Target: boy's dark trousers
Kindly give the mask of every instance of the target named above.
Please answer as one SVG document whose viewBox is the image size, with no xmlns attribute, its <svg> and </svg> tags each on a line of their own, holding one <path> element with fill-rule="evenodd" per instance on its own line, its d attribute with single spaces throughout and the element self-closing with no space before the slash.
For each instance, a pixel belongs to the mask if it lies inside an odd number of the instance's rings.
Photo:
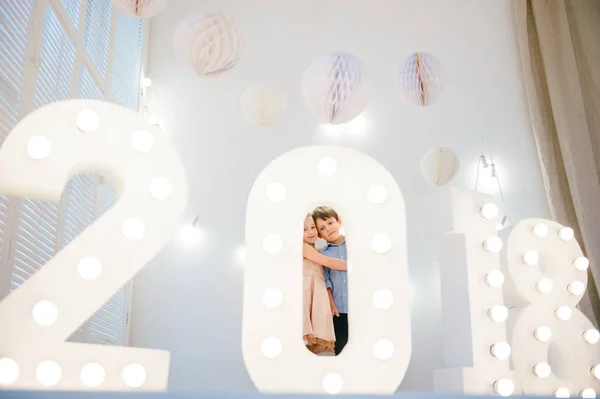
<svg viewBox="0 0 600 399">
<path fill-rule="evenodd" d="M 348 339 L 348 317 L 347 313 L 340 313 L 339 316 L 333 316 L 333 321 L 335 334 L 336 338 L 335 345 L 335 356 L 339 355 L 347 343 Z"/>
</svg>

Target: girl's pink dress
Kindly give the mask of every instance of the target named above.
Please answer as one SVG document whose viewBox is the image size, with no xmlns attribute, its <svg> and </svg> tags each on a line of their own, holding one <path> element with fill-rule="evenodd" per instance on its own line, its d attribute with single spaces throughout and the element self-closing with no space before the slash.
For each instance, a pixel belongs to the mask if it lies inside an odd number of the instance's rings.
<svg viewBox="0 0 600 399">
<path fill-rule="evenodd" d="M 315 353 L 334 352 L 335 337 L 332 314 L 326 284 L 325 284 L 323 267 L 314 263 L 307 259 L 303 260 L 303 288 L 304 292 L 303 329 L 303 337 L 308 349 Z"/>
</svg>

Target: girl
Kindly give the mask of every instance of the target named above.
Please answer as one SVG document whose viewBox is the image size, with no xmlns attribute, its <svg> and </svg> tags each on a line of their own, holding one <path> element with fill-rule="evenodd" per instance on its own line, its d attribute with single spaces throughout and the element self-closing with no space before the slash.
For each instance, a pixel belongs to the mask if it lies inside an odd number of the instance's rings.
<svg viewBox="0 0 600 399">
<path fill-rule="evenodd" d="M 303 293 L 304 297 L 303 322 L 303 338 L 308 349 L 315 354 L 334 352 L 335 337 L 330 300 L 324 278 L 323 266 L 333 269 L 346 270 L 348 265 L 345 260 L 328 257 L 320 253 L 313 247 L 318 236 L 316 226 L 312 216 L 308 215 L 304 221 L 303 272 Z"/>
</svg>

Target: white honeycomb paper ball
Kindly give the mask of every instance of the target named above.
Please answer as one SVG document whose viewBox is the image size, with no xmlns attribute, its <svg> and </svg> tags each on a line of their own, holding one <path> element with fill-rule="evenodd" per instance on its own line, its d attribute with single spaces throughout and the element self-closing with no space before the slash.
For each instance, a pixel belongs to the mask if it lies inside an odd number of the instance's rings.
<svg viewBox="0 0 600 399">
<path fill-rule="evenodd" d="M 398 93 L 401 99 L 409 104 L 424 106 L 430 104 L 441 91 L 444 78 L 443 68 L 439 60 L 429 53 L 413 53 L 404 60 L 397 70 L 396 82 Z"/>
<path fill-rule="evenodd" d="M 264 127 L 276 124 L 281 118 L 284 111 L 286 100 L 284 94 L 277 88 L 265 83 L 257 83 L 252 85 L 246 90 L 241 99 L 241 106 L 243 114 L 248 121 L 256 125 Z"/>
<path fill-rule="evenodd" d="M 152 18 L 163 10 L 170 0 L 112 0 L 113 5 L 121 12 L 128 16 L 142 18 Z"/>
<path fill-rule="evenodd" d="M 421 161 L 421 172 L 423 177 L 431 184 L 438 186 L 442 186 L 448 184 L 458 173 L 460 166 L 458 158 L 454 152 L 451 149 L 444 147 L 430 149 L 423 157 Z"/>
<path fill-rule="evenodd" d="M 323 55 L 315 60 L 305 72 L 302 83 L 302 94 L 308 110 L 319 122 L 336 125 L 346 123 L 360 114 L 366 106 L 369 98 L 370 88 L 367 78 L 366 67 L 358 58 L 350 54 L 337 52 Z"/>
<path fill-rule="evenodd" d="M 239 60 L 243 51 L 243 41 L 241 32 L 236 26 L 232 18 L 227 14 L 216 12 L 211 12 L 191 15 L 184 19 L 177 27 L 174 34 L 174 45 L 176 53 L 184 62 L 190 68 L 199 76 L 206 76 L 217 75 L 231 69 Z"/>
</svg>

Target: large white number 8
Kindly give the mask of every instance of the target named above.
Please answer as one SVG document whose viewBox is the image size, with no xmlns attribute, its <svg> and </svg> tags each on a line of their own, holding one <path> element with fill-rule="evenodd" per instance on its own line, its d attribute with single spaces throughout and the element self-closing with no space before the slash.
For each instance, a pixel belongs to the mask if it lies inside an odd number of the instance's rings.
<svg viewBox="0 0 600 399">
<path fill-rule="evenodd" d="M 102 390 L 163 390 L 167 388 L 170 354 L 165 351 L 63 342 L 168 243 L 181 219 L 187 202 L 187 185 L 184 168 L 175 149 L 164 134 L 135 112 L 106 102 L 85 100 L 69 100 L 41 108 L 22 120 L 7 138 L 0 152 L 0 193 L 16 196 L 58 201 L 69 178 L 77 173 L 100 173 L 115 183 L 119 199 L 116 205 L 85 230 L 38 272 L 0 303 L 0 319 L 4 327 L 0 329 L 0 367 L 4 370 L 0 387 L 13 389 Z"/>
<path fill-rule="evenodd" d="M 410 359 L 411 343 L 405 209 L 401 193 L 392 175 L 376 161 L 354 150 L 337 147 L 306 147 L 293 150 L 279 157 L 263 170 L 254 183 L 248 200 L 246 226 L 247 253 L 244 280 L 243 339 L 243 356 L 251 378 L 260 391 L 274 393 L 359 393 L 392 394 L 402 381 Z M 349 343 L 338 357 L 316 357 L 305 348 L 302 339 L 302 224 L 307 213 L 318 205 L 332 205 L 340 214 L 348 236 L 349 254 Z"/>
</svg>

